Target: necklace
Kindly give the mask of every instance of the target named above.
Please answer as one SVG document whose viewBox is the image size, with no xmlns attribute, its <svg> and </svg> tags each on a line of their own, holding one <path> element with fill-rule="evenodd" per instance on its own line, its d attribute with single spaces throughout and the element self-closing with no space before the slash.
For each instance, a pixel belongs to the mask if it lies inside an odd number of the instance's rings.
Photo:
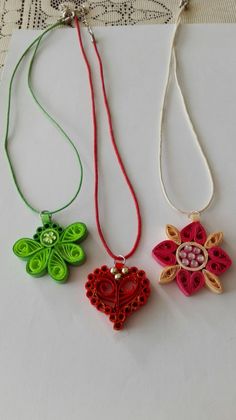
<svg viewBox="0 0 236 420">
<path fill-rule="evenodd" d="M 108 121 L 110 137 L 113 148 L 121 170 L 129 189 L 135 205 L 138 224 L 137 234 L 132 249 L 125 256 L 118 255 L 113 252 L 108 244 L 103 232 L 100 221 L 99 196 L 99 176 L 98 153 L 98 143 L 95 98 L 91 68 L 84 49 L 81 35 L 79 22 L 76 15 L 75 22 L 79 43 L 87 68 L 88 75 L 91 94 L 92 110 L 94 133 L 94 156 L 95 178 L 95 190 L 94 194 L 96 221 L 99 236 L 105 249 L 114 262 L 112 268 L 105 265 L 96 269 L 88 275 L 88 280 L 86 283 L 86 294 L 92 305 L 109 317 L 109 319 L 113 324 L 114 329 L 119 330 L 123 328 L 124 323 L 129 315 L 138 310 L 147 302 L 150 292 L 150 283 L 146 276 L 145 272 L 135 267 L 128 267 L 125 261 L 134 254 L 139 244 L 141 236 L 141 216 L 138 201 L 133 187 L 127 174 L 118 149 L 113 131 L 112 122 L 105 86 L 102 61 L 97 46 L 95 38 L 86 18 L 87 11 L 79 17 L 88 29 L 90 34 L 95 55 L 98 62 L 104 103 Z"/>
<path fill-rule="evenodd" d="M 180 231 L 175 227 L 171 225 L 166 225 L 166 232 L 168 239 L 155 246 L 153 250 L 153 256 L 159 264 L 165 267 L 160 276 L 159 283 L 165 284 L 175 280 L 179 288 L 186 296 L 190 296 L 206 286 L 213 292 L 218 294 L 222 293 L 223 289 L 219 277 L 222 274 L 231 266 L 231 260 L 224 250 L 219 246 L 223 240 L 223 232 L 217 232 L 207 235 L 205 230 L 200 221 L 200 216 L 203 211 L 207 210 L 213 201 L 214 193 L 214 183 L 213 178 L 208 161 L 200 143 L 189 114 L 187 107 L 178 78 L 176 50 L 175 51 L 176 38 L 181 22 L 182 13 L 188 8 L 190 0 L 182 0 L 180 5 L 174 32 L 172 39 L 168 67 L 168 75 L 165 86 L 160 118 L 159 149 L 159 173 L 162 190 L 167 203 L 174 209 L 181 213 L 189 216 L 191 223 L 189 224 Z M 177 88 L 180 95 L 185 113 L 200 153 L 206 166 L 210 181 L 211 187 L 210 197 L 204 206 L 199 211 L 186 211 L 176 207 L 169 197 L 163 177 L 162 167 L 163 123 L 166 108 L 167 96 L 169 89 L 172 68 Z"/>
<path fill-rule="evenodd" d="M 51 278 L 59 283 L 64 283 L 67 279 L 69 274 L 68 265 L 79 265 L 85 262 L 85 253 L 82 247 L 78 243 L 85 239 L 87 232 L 86 224 L 79 222 L 75 222 L 64 228 L 58 225 L 52 218 L 53 215 L 60 212 L 70 206 L 77 197 L 81 189 L 83 177 L 83 169 L 79 153 L 74 143 L 60 125 L 52 118 L 39 101 L 33 89 L 32 82 L 32 72 L 38 49 L 45 35 L 62 25 L 70 23 L 74 16 L 73 13 L 64 8 L 62 11 L 62 18 L 57 22 L 48 28 L 32 42 L 24 52 L 15 67 L 10 80 L 8 94 L 7 113 L 5 137 L 4 141 L 6 154 L 9 164 L 10 169 L 17 191 L 27 207 L 41 217 L 42 225 L 37 228 L 33 238 L 21 238 L 14 244 L 13 249 L 15 255 L 27 261 L 26 270 L 29 275 L 36 277 L 40 277 L 48 273 Z M 69 143 L 76 155 L 78 164 L 80 168 L 80 180 L 76 192 L 69 202 L 65 204 L 61 207 L 53 210 L 40 210 L 30 203 L 26 197 L 17 179 L 17 175 L 12 162 L 9 150 L 9 132 L 11 111 L 12 89 L 15 76 L 21 63 L 31 50 L 33 51 L 28 70 L 28 87 L 34 101 L 42 112 L 57 129 L 64 139 Z"/>
</svg>

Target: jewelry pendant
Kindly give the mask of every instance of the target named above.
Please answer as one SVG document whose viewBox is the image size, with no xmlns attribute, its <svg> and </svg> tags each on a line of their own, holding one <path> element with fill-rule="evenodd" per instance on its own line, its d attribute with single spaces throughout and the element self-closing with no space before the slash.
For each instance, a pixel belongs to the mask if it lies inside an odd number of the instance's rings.
<svg viewBox="0 0 236 420">
<path fill-rule="evenodd" d="M 88 275 L 88 280 L 85 286 L 87 291 L 86 295 L 89 299 L 92 305 L 109 317 L 110 321 L 114 324 L 113 327 L 116 330 L 121 330 L 128 316 L 140 309 L 147 301 L 150 294 L 150 283 L 146 276 L 145 272 L 135 267 L 128 268 L 123 262 L 116 262 L 112 268 L 109 268 L 105 265 L 100 268 L 96 268 L 93 273 Z"/>
<path fill-rule="evenodd" d="M 162 242 L 155 247 L 152 252 L 153 256 L 161 265 L 165 267 L 160 276 L 159 283 L 164 284 L 176 280 L 177 284 L 180 289 L 186 296 L 190 296 L 200 290 L 203 286 L 207 286 L 212 292 L 219 294 L 223 292 L 221 283 L 218 277 L 229 269 L 232 263 L 230 258 L 223 249 L 219 246 L 223 240 L 223 232 L 216 232 L 207 236 L 206 231 L 199 221 L 193 221 L 180 231 L 175 227 L 171 225 L 166 225 L 166 234 L 169 239 Z"/>
<path fill-rule="evenodd" d="M 68 264 L 73 265 L 79 265 L 83 264 L 86 258 L 85 253 L 82 247 L 76 243 L 84 240 L 87 235 L 87 228 L 85 224 L 81 223 L 73 223 L 64 229 L 57 224 L 52 222 L 50 214 L 43 212 L 42 220 L 43 222 L 43 226 L 38 227 L 33 239 L 25 238 L 20 239 L 14 244 L 13 249 L 15 255 L 27 261 L 26 268 L 27 273 L 35 277 L 40 277 L 48 273 L 52 279 L 59 283 L 65 283 L 69 275 Z"/>
</svg>

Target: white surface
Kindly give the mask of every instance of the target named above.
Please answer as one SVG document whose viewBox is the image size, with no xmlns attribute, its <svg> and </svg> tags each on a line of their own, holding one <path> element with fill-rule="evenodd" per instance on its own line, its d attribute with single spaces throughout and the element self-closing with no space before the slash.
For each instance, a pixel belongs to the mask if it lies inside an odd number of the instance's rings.
<svg viewBox="0 0 236 420">
<path fill-rule="evenodd" d="M 225 294 L 216 297 L 206 289 L 191 298 L 185 298 L 174 283 L 164 287 L 156 285 L 161 268 L 150 256 L 154 245 L 165 238 L 164 227 L 167 222 L 182 228 L 188 221 L 172 211 L 163 200 L 157 176 L 157 130 L 159 107 L 166 67 L 169 41 L 172 27 L 159 25 L 146 27 L 98 28 L 96 34 L 104 63 L 107 87 L 117 140 L 140 200 L 143 218 L 143 235 L 138 251 L 130 262 L 145 269 L 152 283 L 152 295 L 147 306 L 129 319 L 123 332 L 114 332 L 107 318 L 91 306 L 83 291 L 87 273 L 103 263 L 111 264 L 98 238 L 93 209 L 93 171 L 91 122 L 87 78 L 74 31 L 69 29 L 55 31 L 45 43 L 35 71 L 35 84 L 42 101 L 78 144 L 85 169 L 84 185 L 80 197 L 71 207 L 56 218 L 63 226 L 79 219 L 87 223 L 91 236 L 83 243 L 89 258 L 84 266 L 72 270 L 69 282 L 61 287 L 48 278 L 34 279 L 26 275 L 24 263 L 14 257 L 10 248 L 17 238 L 32 235 L 40 222 L 23 204 L 16 192 L 3 151 L 0 156 L 1 272 L 0 295 L 0 420 L 109 420 L 155 420 L 223 420 L 235 419 L 236 319 L 236 288 L 234 267 L 222 277 Z M 236 93 L 235 84 L 236 64 L 235 43 L 236 25 L 194 25 L 183 28 L 179 41 L 181 73 L 192 116 L 213 166 L 217 190 L 215 202 L 202 219 L 208 231 L 224 230 L 226 239 L 223 247 L 235 260 L 235 211 L 236 207 L 235 180 L 236 133 L 235 114 Z M 78 169 L 70 149 L 34 106 L 26 90 L 25 72 L 18 79 L 14 92 L 14 115 L 11 128 L 14 138 L 11 144 L 11 154 L 25 192 L 35 205 L 48 209 L 64 203 L 76 188 Z M 118 253 L 125 253 L 132 245 L 136 227 L 134 209 L 112 156 L 102 107 L 98 106 L 102 168 L 101 209 L 109 240 Z M 182 113 L 174 97 L 168 128 L 169 177 L 172 195 L 178 199 L 180 204 L 195 208 L 207 197 L 208 183 L 185 124 L 181 119 Z M 10 73 L 19 55 L 36 33 L 20 31 L 14 35 L 1 87 L 1 128 L 3 124 L 3 108 Z"/>
</svg>

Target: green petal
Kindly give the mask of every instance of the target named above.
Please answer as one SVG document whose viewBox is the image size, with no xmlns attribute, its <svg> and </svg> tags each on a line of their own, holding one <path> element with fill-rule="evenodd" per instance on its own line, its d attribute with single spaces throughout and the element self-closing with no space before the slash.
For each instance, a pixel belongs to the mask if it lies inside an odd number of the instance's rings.
<svg viewBox="0 0 236 420">
<path fill-rule="evenodd" d="M 79 223 L 74 223 L 68 226 L 63 232 L 60 238 L 60 242 L 64 243 L 71 242 L 82 241 L 87 235 L 87 228 L 85 224 L 83 223 L 81 223 L 77 222 Z"/>
<path fill-rule="evenodd" d="M 42 249 L 36 252 L 29 260 L 26 266 L 26 270 L 31 276 L 40 277 L 44 275 L 47 271 L 47 266 L 49 257 L 51 250 L 52 249 L 46 248 L 42 248 Z"/>
<path fill-rule="evenodd" d="M 16 255 L 21 258 L 26 259 L 33 255 L 34 254 L 39 250 L 43 248 L 42 247 L 41 244 L 36 241 L 32 239 L 24 238 L 22 238 L 15 243 L 13 247 L 13 251 L 15 254 Z"/>
<path fill-rule="evenodd" d="M 71 264 L 76 265 L 80 265 L 84 263 L 86 257 L 84 251 L 79 245 L 71 243 L 59 243 L 56 247 L 56 249 L 65 261 L 66 261 Z"/>
<path fill-rule="evenodd" d="M 67 279 L 69 272 L 68 274 L 68 269 L 64 261 L 60 255 L 54 250 L 53 250 L 49 258 L 48 265 L 48 272 L 51 277 L 56 281 L 60 283 L 64 283 Z"/>
</svg>

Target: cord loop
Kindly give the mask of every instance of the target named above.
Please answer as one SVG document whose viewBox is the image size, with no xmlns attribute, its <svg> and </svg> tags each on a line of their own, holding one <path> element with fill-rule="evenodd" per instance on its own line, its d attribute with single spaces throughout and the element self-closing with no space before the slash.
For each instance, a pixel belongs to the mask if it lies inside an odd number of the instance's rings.
<svg viewBox="0 0 236 420">
<path fill-rule="evenodd" d="M 201 156 L 207 170 L 208 175 L 210 182 L 210 196 L 206 203 L 202 208 L 197 211 L 199 214 L 208 209 L 212 202 L 214 198 L 215 187 L 212 172 L 206 155 L 201 144 L 192 121 L 191 119 L 178 77 L 177 64 L 177 60 L 175 46 L 176 39 L 181 22 L 181 17 L 183 12 L 185 8 L 189 4 L 189 0 L 182 0 L 181 4 L 177 18 L 175 27 L 171 43 L 169 59 L 168 64 L 167 77 L 164 88 L 164 92 L 162 101 L 161 106 L 160 116 L 159 133 L 159 155 L 158 159 L 159 165 L 159 175 L 162 191 L 165 198 L 170 207 L 175 210 L 183 214 L 188 215 L 194 212 L 181 209 L 177 207 L 170 198 L 166 188 L 164 179 L 163 174 L 162 164 L 163 152 L 163 130 L 163 123 L 165 115 L 166 109 L 167 95 L 169 90 L 172 68 L 177 88 L 181 99 L 185 114 L 187 119 L 195 141 L 198 147 L 200 155 Z"/>
<path fill-rule="evenodd" d="M 18 181 L 16 172 L 12 162 L 9 150 L 9 134 L 11 110 L 12 92 L 14 80 L 18 69 L 23 60 L 33 48 L 33 52 L 28 69 L 28 87 L 34 101 L 41 111 L 57 129 L 62 136 L 70 145 L 76 156 L 80 170 L 80 177 L 76 191 L 70 200 L 65 204 L 59 208 L 49 211 L 51 215 L 59 212 L 70 206 L 78 196 L 81 189 L 83 178 L 83 168 L 79 152 L 73 141 L 59 124 L 46 110 L 40 102 L 37 97 L 32 86 L 32 73 L 34 64 L 39 46 L 45 35 L 61 25 L 61 21 L 57 21 L 56 23 L 50 26 L 39 35 L 26 49 L 18 61 L 13 71 L 9 84 L 7 105 L 6 126 L 4 140 L 4 146 L 11 173 L 17 190 L 21 198 L 27 207 L 37 214 L 41 215 L 43 212 L 31 204 L 25 196 L 21 186 Z"/>
<path fill-rule="evenodd" d="M 109 255 L 115 260 L 119 260 L 121 256 L 114 254 L 111 249 L 104 235 L 101 225 L 100 220 L 99 197 L 99 176 L 98 153 L 98 144 L 97 121 L 95 102 L 95 95 L 92 77 L 91 67 L 84 48 L 80 29 L 80 25 L 77 16 L 75 16 L 75 25 L 77 30 L 79 43 L 87 69 L 90 89 L 92 106 L 92 112 L 94 135 L 94 156 L 95 178 L 95 183 L 94 196 L 95 206 L 96 222 L 99 235 L 103 245 Z M 119 152 L 114 133 L 113 128 L 111 114 L 106 91 L 102 61 L 96 43 L 93 43 L 94 52 L 98 63 L 101 83 L 103 99 L 108 122 L 110 138 L 119 166 L 129 189 L 134 203 L 137 219 L 137 224 L 138 224 L 136 237 L 133 245 L 131 249 L 123 258 L 127 259 L 133 255 L 140 243 L 142 223 L 138 200 L 135 192 L 127 173 Z"/>
</svg>

